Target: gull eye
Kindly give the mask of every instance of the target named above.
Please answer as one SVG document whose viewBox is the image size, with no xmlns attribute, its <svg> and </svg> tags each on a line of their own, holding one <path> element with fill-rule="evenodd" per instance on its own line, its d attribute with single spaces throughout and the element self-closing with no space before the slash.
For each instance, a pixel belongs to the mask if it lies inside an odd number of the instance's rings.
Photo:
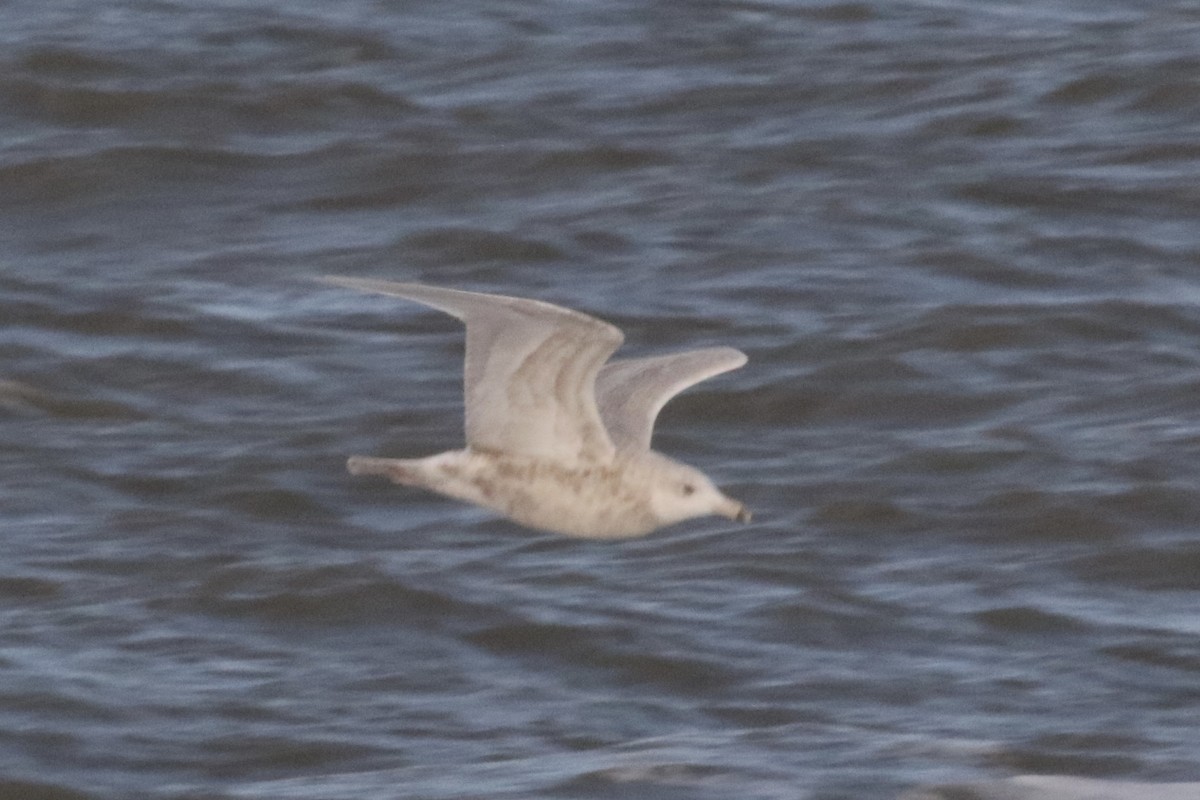
<svg viewBox="0 0 1200 800">
<path fill-rule="evenodd" d="M 696 490 L 694 485 L 690 483 L 686 483 L 682 485 L 682 492 L 684 496 L 690 496 L 694 494 Z"/>
</svg>

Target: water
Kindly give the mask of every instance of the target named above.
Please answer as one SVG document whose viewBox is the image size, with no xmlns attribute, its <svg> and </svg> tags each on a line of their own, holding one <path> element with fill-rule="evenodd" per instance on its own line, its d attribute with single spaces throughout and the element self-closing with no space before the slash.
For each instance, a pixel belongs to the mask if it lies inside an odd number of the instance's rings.
<svg viewBox="0 0 1200 800">
<path fill-rule="evenodd" d="M 493 2 L 100 1 L 0 6 L 0 527 L 0 796 L 18 798 L 743 798 L 1054 797 L 1101 788 L 1117 797 L 1199 797 L 1200 503 L 1200 9 L 1193 2 Z M 309 280 L 330 272 L 506 292 L 582 308 L 624 328 L 627 355 L 720 344 L 748 351 L 751 364 L 681 396 L 664 410 L 655 446 L 700 467 L 756 512 L 751 527 L 700 520 L 630 543 L 584 543 L 525 531 L 476 509 L 344 474 L 346 454 L 423 455 L 461 443 L 461 333 L 454 321 L 389 298 L 357 296 Z"/>
</svg>

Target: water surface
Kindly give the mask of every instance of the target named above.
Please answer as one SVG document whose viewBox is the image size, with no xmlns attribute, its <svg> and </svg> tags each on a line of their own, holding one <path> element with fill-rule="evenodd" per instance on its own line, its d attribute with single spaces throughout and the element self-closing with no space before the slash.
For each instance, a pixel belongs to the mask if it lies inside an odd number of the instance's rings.
<svg viewBox="0 0 1200 800">
<path fill-rule="evenodd" d="M 0 54 L 0 795 L 62 799 L 407 798 L 814 798 L 1049 796 L 1100 785 L 1136 798 L 1199 790 L 1200 408 L 1200 10 L 1191 2 L 437 2 L 103 2 L 5 3 Z M 655 446 L 700 467 L 756 512 L 753 526 L 697 521 L 631 543 L 586 543 L 529 532 L 473 508 L 344 474 L 346 454 L 422 455 L 461 444 L 461 332 L 452 320 L 388 298 L 354 295 L 310 280 L 329 271 L 536 297 L 591 312 L 626 330 L 626 355 L 721 344 L 746 350 L 750 364 L 678 398 L 664 410 Z"/>
</svg>

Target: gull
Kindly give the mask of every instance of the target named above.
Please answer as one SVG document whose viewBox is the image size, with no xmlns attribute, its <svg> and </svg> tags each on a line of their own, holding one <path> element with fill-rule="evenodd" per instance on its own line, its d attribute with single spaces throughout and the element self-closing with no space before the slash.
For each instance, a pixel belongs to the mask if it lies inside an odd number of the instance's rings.
<svg viewBox="0 0 1200 800">
<path fill-rule="evenodd" d="M 462 321 L 467 329 L 464 378 L 466 447 L 422 458 L 398 459 L 354 455 L 346 462 L 350 474 L 383 476 L 397 484 L 426 489 L 492 510 L 529 528 L 589 539 L 618 539 L 642 536 L 664 526 L 711 514 L 747 523 L 751 516 L 743 504 L 723 494 L 701 471 L 650 449 L 654 421 L 666 401 L 691 385 L 744 365 L 748 357 L 731 347 L 716 347 L 641 358 L 608 360 L 625 338 L 619 328 L 580 312 L 537 300 L 381 280 L 327 276 L 322 280 L 341 287 L 399 297 L 444 312 Z"/>
</svg>

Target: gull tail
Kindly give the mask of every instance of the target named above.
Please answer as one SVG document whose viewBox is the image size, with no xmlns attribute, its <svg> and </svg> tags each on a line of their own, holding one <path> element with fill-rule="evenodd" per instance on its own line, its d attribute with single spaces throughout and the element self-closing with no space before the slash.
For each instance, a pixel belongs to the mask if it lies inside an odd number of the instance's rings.
<svg viewBox="0 0 1200 800">
<path fill-rule="evenodd" d="M 353 475 L 378 475 L 386 477 L 394 483 L 406 485 L 423 485 L 419 478 L 418 460 L 391 459 L 362 456 L 351 456 L 347 461 L 347 469 Z"/>
</svg>

